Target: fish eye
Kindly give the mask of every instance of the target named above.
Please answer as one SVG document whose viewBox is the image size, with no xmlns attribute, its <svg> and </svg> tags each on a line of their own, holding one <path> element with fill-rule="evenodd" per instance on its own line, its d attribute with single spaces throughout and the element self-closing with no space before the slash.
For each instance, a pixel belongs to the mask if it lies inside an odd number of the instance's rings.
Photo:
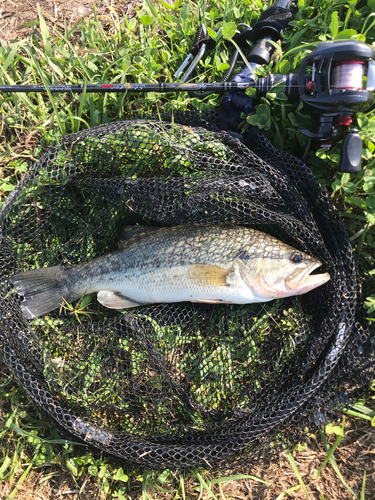
<svg viewBox="0 0 375 500">
<path fill-rule="evenodd" d="M 293 252 L 290 256 L 290 261 L 296 264 L 300 263 L 303 259 L 302 254 L 297 252 Z"/>
</svg>

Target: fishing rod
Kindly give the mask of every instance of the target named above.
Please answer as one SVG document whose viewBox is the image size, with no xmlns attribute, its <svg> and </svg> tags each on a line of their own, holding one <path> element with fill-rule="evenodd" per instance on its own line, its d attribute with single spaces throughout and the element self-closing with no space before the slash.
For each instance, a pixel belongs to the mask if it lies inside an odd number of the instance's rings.
<svg viewBox="0 0 375 500">
<path fill-rule="evenodd" d="M 373 95 L 375 88 L 375 53 L 371 47 L 357 40 L 339 40 L 319 43 L 313 51 L 303 59 L 300 72 L 283 75 L 271 74 L 264 78 L 258 78 L 255 72 L 257 66 L 269 63 L 276 49 L 275 45 L 288 25 L 297 6 L 291 0 L 277 0 L 275 4 L 267 9 L 253 27 L 242 23 L 233 38 L 236 46 L 244 48 L 251 42 L 252 47 L 247 57 L 248 65 L 229 81 L 238 58 L 239 50 L 233 52 L 228 69 L 225 73 L 221 82 L 194 83 L 186 81 L 193 73 L 207 49 L 212 49 L 216 43 L 208 34 L 204 24 L 199 25 L 191 52 L 173 77 L 181 82 L 163 83 L 135 83 L 114 84 L 108 83 L 60 85 L 47 85 L 51 93 L 71 92 L 78 93 L 120 93 L 125 92 L 138 93 L 157 92 L 168 93 L 188 91 L 191 96 L 202 98 L 213 93 L 225 94 L 221 104 L 226 130 L 236 131 L 241 121 L 241 113 L 249 114 L 254 111 L 255 100 L 245 93 L 248 88 L 256 89 L 257 98 L 265 95 L 277 84 L 290 100 L 300 100 L 319 115 L 319 127 L 315 132 L 300 130 L 307 137 L 318 140 L 322 148 L 328 150 L 336 143 L 342 141 L 339 167 L 340 172 L 358 172 L 361 168 L 362 141 L 357 129 L 348 129 L 353 121 L 352 115 L 356 112 L 368 109 L 373 102 Z M 0 92 L 47 92 L 45 85 L 0 85 Z"/>
<path fill-rule="evenodd" d="M 141 83 L 133 84 L 129 83 L 119 84 L 115 84 L 103 83 L 82 85 L 84 84 L 60 85 L 48 85 L 48 90 L 52 93 L 70 92 L 79 93 L 103 93 L 120 92 L 145 93 L 149 92 L 170 93 L 188 91 L 200 91 L 204 90 L 213 93 L 218 93 L 235 90 L 245 90 L 250 86 L 245 83 L 229 82 L 216 82 L 212 83 Z M 40 93 L 47 92 L 46 86 L 42 85 L 0 85 L 0 92 L 19 92 L 26 93 L 33 92 Z"/>
</svg>

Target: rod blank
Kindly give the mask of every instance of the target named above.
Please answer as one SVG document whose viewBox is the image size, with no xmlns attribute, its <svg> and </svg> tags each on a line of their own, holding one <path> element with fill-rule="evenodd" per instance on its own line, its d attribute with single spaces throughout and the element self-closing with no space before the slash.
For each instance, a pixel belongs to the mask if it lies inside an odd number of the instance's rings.
<svg viewBox="0 0 375 500">
<path fill-rule="evenodd" d="M 195 91 L 226 92 L 234 90 L 239 90 L 243 91 L 248 87 L 252 86 L 250 82 L 219 82 L 215 83 L 146 83 L 132 84 L 128 83 L 122 84 L 86 84 L 86 92 L 90 93 L 95 92 L 101 93 L 116 92 L 146 93 L 149 92 L 172 92 Z M 28 93 L 34 92 L 38 93 L 47 92 L 45 85 L 0 85 L 0 92 L 7 93 L 14 93 L 19 92 Z M 48 89 L 53 93 L 71 92 L 78 93 L 83 93 L 85 89 L 85 85 L 80 84 L 74 85 L 49 85 Z"/>
</svg>

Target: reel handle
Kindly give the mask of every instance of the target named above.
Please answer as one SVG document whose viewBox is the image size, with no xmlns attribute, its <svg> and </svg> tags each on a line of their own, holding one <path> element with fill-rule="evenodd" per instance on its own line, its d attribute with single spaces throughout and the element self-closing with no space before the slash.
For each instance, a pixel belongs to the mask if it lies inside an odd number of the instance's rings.
<svg viewBox="0 0 375 500">
<path fill-rule="evenodd" d="M 356 129 L 350 129 L 345 135 L 342 141 L 341 146 L 339 167 L 339 171 L 343 173 L 356 173 L 361 171 L 362 140 Z"/>
</svg>

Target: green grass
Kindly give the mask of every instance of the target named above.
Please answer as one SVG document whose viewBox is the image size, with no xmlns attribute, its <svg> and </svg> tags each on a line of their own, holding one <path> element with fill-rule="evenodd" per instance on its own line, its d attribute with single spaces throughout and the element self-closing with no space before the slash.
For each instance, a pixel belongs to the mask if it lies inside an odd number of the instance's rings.
<svg viewBox="0 0 375 500">
<path fill-rule="evenodd" d="M 96 13 L 63 33 L 48 28 L 39 8 L 39 22 L 31 38 L 0 47 L 0 80 L 3 84 L 124 82 L 144 83 L 156 81 L 169 82 L 191 48 L 198 23 L 204 21 L 208 27 L 222 27 L 222 31 L 215 35 L 218 45 L 201 62 L 195 81 L 211 81 L 221 78 L 230 56 L 223 40 L 231 37 L 233 23 L 243 22 L 253 24 L 266 7 L 261 1 L 238 0 L 194 3 L 179 0 L 172 6 L 162 1 L 156 5 L 147 0 L 133 19 L 127 19 L 111 9 L 111 21 L 104 23 Z M 16 498 L 28 478 L 42 470 L 45 481 L 60 476 L 70 477 L 84 493 L 85 481 L 94 482 L 103 498 L 133 499 L 135 494 L 144 499 L 160 497 L 189 498 L 187 491 L 200 493 L 202 498 L 225 498 L 221 485 L 227 481 L 260 481 L 258 477 L 228 476 L 214 479 L 201 470 L 188 475 L 171 472 L 128 471 L 102 458 L 94 457 L 84 448 L 62 439 L 49 423 L 45 421 L 8 374 L 2 373 L 0 377 L 0 436 L 3 452 L 0 456 L 0 481 L 10 485 L 9 498 Z M 214 108 L 221 103 L 216 95 L 201 100 L 191 99 L 185 94 L 161 95 L 150 93 L 140 96 L 128 94 L 86 94 L 78 95 L 4 94 L 0 96 L 0 111 L 3 118 L 0 169 L 0 204 L 51 141 L 65 134 L 129 116 L 136 117 L 156 112 Z M 304 158 L 319 179 L 329 190 L 344 219 L 354 247 L 375 274 L 375 161 L 374 156 L 375 122 L 372 110 L 356 116 L 354 124 L 363 136 L 362 172 L 350 175 L 337 173 L 339 150 L 337 146 L 331 152 L 316 149 L 316 145 L 299 133 L 297 129 L 311 127 L 312 113 L 298 103 L 288 103 L 278 91 L 267 94 L 259 103 L 253 115 L 244 118 L 243 128 L 255 123 L 279 146 L 293 152 L 298 145 L 305 149 Z M 320 41 L 353 38 L 372 44 L 375 40 L 375 0 L 366 2 L 322 0 L 318 2 L 302 1 L 289 31 L 284 33 L 279 59 L 260 71 L 263 75 L 270 71 L 284 73 L 297 71 L 304 56 Z M 341 473 L 334 456 L 344 432 L 344 427 L 328 426 L 320 435 L 327 454 L 318 472 L 330 466 L 348 491 L 348 498 L 356 498 Z M 299 490 L 309 497 L 291 450 L 286 453 L 297 478 L 295 486 L 279 493 L 280 500 Z M 350 418 L 361 418 L 374 425 L 375 413 L 364 405 L 358 404 L 346 412 Z M 368 297 L 365 304 L 369 320 L 374 321 L 375 297 Z M 29 133 L 38 131 L 38 145 L 32 149 L 27 146 Z M 87 306 L 84 300 L 71 311 L 78 320 Z M 365 498 L 366 480 L 364 476 L 361 490 L 356 497 Z M 332 447 L 326 438 L 328 434 L 338 435 Z M 16 144 L 24 145 L 21 151 Z"/>
</svg>

